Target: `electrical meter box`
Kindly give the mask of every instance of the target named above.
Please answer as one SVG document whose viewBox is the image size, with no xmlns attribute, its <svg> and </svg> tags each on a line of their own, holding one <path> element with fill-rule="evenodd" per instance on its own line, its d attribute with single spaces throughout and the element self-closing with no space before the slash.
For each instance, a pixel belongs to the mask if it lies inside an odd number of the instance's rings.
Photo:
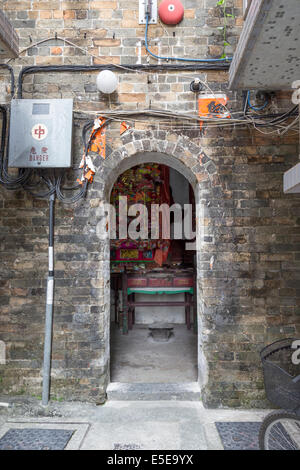
<svg viewBox="0 0 300 470">
<path fill-rule="evenodd" d="M 16 168 L 67 168 L 71 166 L 72 162 L 72 140 L 73 118 L 73 99 L 16 99 L 11 102 L 10 128 L 9 137 L 9 153 L 8 166 Z"/>
</svg>

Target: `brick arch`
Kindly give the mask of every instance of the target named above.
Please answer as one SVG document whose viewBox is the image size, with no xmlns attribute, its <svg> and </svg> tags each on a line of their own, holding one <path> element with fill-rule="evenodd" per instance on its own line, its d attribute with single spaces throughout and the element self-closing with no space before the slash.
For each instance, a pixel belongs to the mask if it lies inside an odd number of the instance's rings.
<svg viewBox="0 0 300 470">
<path fill-rule="evenodd" d="M 140 163 L 155 162 L 167 165 L 177 170 L 187 178 L 194 190 L 197 207 L 197 296 L 198 336 L 198 381 L 204 392 L 209 382 L 209 370 L 206 354 L 207 348 L 205 343 L 208 330 L 211 330 L 211 325 L 208 325 L 206 317 L 206 300 L 203 294 L 205 288 L 201 271 L 201 263 L 207 264 L 208 259 L 213 264 L 211 251 L 212 245 L 207 245 L 205 238 L 205 218 L 210 210 L 209 198 L 218 199 L 219 210 L 223 204 L 224 197 L 216 166 L 203 151 L 200 147 L 191 142 L 188 138 L 163 131 L 131 131 L 121 139 L 121 145 L 115 150 L 109 150 L 104 161 L 98 157 L 95 162 L 97 169 L 94 184 L 94 204 L 92 225 L 96 226 L 95 231 L 102 240 L 103 246 L 102 270 L 104 291 L 102 300 L 104 304 L 98 321 L 103 332 L 105 355 L 105 383 L 104 390 L 110 380 L 109 373 L 109 367 L 110 305 L 110 249 L 108 236 L 104 234 L 105 204 L 109 202 L 111 189 L 119 175 L 128 169 Z"/>
<path fill-rule="evenodd" d="M 187 138 L 179 135 L 162 131 L 131 131 L 121 139 L 123 145 L 117 149 L 109 153 L 104 161 L 98 159 L 96 163 L 98 167 L 95 177 L 95 181 L 102 183 L 104 192 L 103 197 L 107 199 L 111 188 L 119 175 L 131 167 L 139 164 L 153 161 L 167 165 L 175 169 L 184 175 L 195 190 L 199 182 L 203 189 L 212 186 L 219 186 L 220 182 L 217 173 L 217 169 L 214 163 L 205 153 L 200 147 L 196 145 Z"/>
</svg>

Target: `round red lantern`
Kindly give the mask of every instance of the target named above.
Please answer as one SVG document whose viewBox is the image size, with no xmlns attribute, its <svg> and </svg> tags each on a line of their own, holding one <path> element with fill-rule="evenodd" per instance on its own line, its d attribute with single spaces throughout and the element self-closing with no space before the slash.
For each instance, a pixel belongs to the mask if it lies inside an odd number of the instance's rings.
<svg viewBox="0 0 300 470">
<path fill-rule="evenodd" d="M 162 22 L 169 25 L 175 25 L 179 23 L 183 18 L 184 14 L 184 8 L 180 0 L 163 0 L 163 1 L 160 5 L 158 10 L 159 16 Z"/>
</svg>

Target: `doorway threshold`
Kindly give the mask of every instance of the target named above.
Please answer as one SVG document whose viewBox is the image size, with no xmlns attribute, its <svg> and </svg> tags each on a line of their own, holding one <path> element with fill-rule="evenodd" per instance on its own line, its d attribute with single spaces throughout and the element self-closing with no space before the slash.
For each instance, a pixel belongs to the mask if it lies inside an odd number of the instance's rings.
<svg viewBox="0 0 300 470">
<path fill-rule="evenodd" d="M 158 401 L 162 400 L 179 401 L 201 401 L 200 388 L 198 382 L 176 383 L 133 383 L 111 382 L 107 388 L 107 396 L 108 400 L 116 400 L 133 401 L 137 400 L 146 401 Z"/>
</svg>

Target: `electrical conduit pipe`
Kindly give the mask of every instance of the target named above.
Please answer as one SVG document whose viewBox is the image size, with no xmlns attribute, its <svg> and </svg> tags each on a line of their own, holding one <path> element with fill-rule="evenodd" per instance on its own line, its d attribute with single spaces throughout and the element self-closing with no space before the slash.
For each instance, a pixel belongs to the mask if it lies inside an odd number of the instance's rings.
<svg viewBox="0 0 300 470">
<path fill-rule="evenodd" d="M 48 274 L 47 283 L 46 304 L 45 327 L 44 352 L 43 375 L 42 405 L 47 406 L 49 401 L 50 391 L 51 365 L 52 338 L 53 320 L 53 311 L 54 289 L 54 212 L 55 194 L 51 194 L 49 201 L 49 236 L 48 259 Z"/>
</svg>

